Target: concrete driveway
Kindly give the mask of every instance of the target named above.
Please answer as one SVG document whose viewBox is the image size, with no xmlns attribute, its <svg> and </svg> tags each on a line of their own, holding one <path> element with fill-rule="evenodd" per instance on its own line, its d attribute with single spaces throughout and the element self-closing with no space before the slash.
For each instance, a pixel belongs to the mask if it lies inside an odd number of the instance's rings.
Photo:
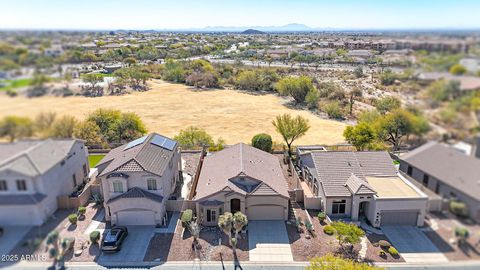
<svg viewBox="0 0 480 270">
<path fill-rule="evenodd" d="M 4 233 L 2 237 L 0 237 L 0 255 L 5 255 L 9 254 L 12 250 L 25 236 L 32 228 L 31 226 L 3 226 L 4 230 Z"/>
<path fill-rule="evenodd" d="M 293 260 L 287 232 L 284 221 L 279 221 L 274 220 L 270 221 L 249 221 L 248 226 L 249 254 L 249 261 L 267 261 L 269 262 L 288 261 L 292 262 Z"/>
<path fill-rule="evenodd" d="M 108 253 L 102 252 L 102 253 L 98 261 L 99 264 L 105 263 L 118 262 L 142 262 L 146 253 L 150 240 L 154 234 L 155 226 L 127 226 L 128 230 L 128 235 L 123 242 L 121 251 L 114 253 Z"/>
<path fill-rule="evenodd" d="M 412 226 L 383 226 L 382 230 L 388 238 L 392 244 L 399 252 L 407 263 L 429 263 L 448 262 L 448 260 L 419 228 Z"/>
</svg>

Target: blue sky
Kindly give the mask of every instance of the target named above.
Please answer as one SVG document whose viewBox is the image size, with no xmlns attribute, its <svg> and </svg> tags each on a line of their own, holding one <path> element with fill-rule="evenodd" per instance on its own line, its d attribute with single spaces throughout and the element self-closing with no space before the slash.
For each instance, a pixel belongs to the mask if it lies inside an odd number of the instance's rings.
<svg viewBox="0 0 480 270">
<path fill-rule="evenodd" d="M 442 28 L 480 28 L 480 1 L 466 0 L 453 1 L 433 0 L 406 0 L 388 1 L 372 0 L 368 1 L 354 0 L 334 1 L 314 0 L 278 1 L 264 0 L 222 0 L 181 0 L 165 1 L 143 0 L 25 0 L 0 0 L 0 29 L 129 29 L 198 28 L 208 26 L 276 26 L 291 23 L 299 23 L 314 27 L 328 27 L 344 29 L 407 29 Z"/>
</svg>

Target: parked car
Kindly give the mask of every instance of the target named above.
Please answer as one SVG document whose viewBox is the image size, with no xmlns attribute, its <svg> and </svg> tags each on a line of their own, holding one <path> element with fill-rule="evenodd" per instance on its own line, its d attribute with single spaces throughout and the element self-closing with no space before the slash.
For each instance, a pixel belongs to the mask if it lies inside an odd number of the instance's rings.
<svg viewBox="0 0 480 270">
<path fill-rule="evenodd" d="M 120 226 L 115 226 L 110 230 L 104 238 L 103 241 L 102 247 L 102 251 L 109 251 L 113 252 L 120 251 L 121 249 L 122 244 L 124 240 L 127 236 L 128 235 L 128 231 L 126 227 Z"/>
</svg>

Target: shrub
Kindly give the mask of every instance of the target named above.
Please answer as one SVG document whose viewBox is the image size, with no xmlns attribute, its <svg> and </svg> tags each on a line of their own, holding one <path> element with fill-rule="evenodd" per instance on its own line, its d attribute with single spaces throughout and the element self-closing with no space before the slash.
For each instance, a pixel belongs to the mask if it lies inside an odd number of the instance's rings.
<svg viewBox="0 0 480 270">
<path fill-rule="evenodd" d="M 298 216 L 295 222 L 296 227 L 298 232 L 301 233 L 302 231 L 301 227 L 303 224 L 302 219 L 299 217 Z"/>
<path fill-rule="evenodd" d="M 399 253 L 395 247 L 391 246 L 388 248 L 388 252 L 393 256 L 398 256 L 399 254 Z"/>
<path fill-rule="evenodd" d="M 455 236 L 460 242 L 466 240 L 469 236 L 469 230 L 466 228 L 460 227 L 456 227 L 454 231 L 454 234 Z"/>
<path fill-rule="evenodd" d="M 386 252 L 383 250 L 379 250 L 378 253 L 379 256 L 382 257 L 386 257 Z"/>
<path fill-rule="evenodd" d="M 90 241 L 95 244 L 97 244 L 99 239 L 100 239 L 100 232 L 98 231 L 92 231 L 90 234 Z"/>
<path fill-rule="evenodd" d="M 380 240 L 378 243 L 380 247 L 384 248 L 385 249 L 389 249 L 387 248 L 391 247 L 391 245 L 388 241 L 384 240 Z"/>
<path fill-rule="evenodd" d="M 86 207 L 82 206 L 78 208 L 78 213 L 82 215 L 84 215 L 86 212 Z"/>
<path fill-rule="evenodd" d="M 78 218 L 77 214 L 70 214 L 68 217 L 69 222 L 72 224 L 76 224 L 78 219 Z"/>
<path fill-rule="evenodd" d="M 449 205 L 450 211 L 457 216 L 464 218 L 468 217 L 468 209 L 467 205 L 463 202 L 452 200 Z"/>
<path fill-rule="evenodd" d="M 188 223 L 192 221 L 193 213 L 194 212 L 190 209 L 186 209 L 182 214 L 181 218 L 182 224 L 183 227 L 186 228 L 187 224 Z"/>
<path fill-rule="evenodd" d="M 336 119 L 340 119 L 343 118 L 344 113 L 338 101 L 332 101 L 327 103 L 324 106 L 324 110 L 330 118 Z"/>
<path fill-rule="evenodd" d="M 7 96 L 12 97 L 16 97 L 18 94 L 18 92 L 12 89 L 8 89 L 6 92 Z"/>
<path fill-rule="evenodd" d="M 335 233 L 335 229 L 332 226 L 328 225 L 324 227 L 323 230 L 325 234 L 329 235 L 333 235 Z"/>
<path fill-rule="evenodd" d="M 321 223 L 325 221 L 326 217 L 326 214 L 323 212 L 319 212 L 317 216 L 319 220 Z"/>
<path fill-rule="evenodd" d="M 270 135 L 263 133 L 255 135 L 252 139 L 252 146 L 258 149 L 262 150 L 266 152 L 270 152 L 272 151 L 272 147 L 273 141 L 272 143 L 272 138 Z"/>
</svg>

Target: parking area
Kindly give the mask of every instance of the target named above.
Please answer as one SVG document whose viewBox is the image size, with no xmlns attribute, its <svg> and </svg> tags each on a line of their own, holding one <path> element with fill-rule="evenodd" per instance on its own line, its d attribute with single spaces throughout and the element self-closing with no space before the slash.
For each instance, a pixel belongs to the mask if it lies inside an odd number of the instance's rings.
<svg viewBox="0 0 480 270">
<path fill-rule="evenodd" d="M 382 230 L 390 241 L 393 246 L 398 250 L 407 263 L 411 263 L 448 262 L 448 260 L 421 230 L 414 226 L 383 226 Z"/>
<path fill-rule="evenodd" d="M 121 251 L 114 253 L 108 253 L 102 252 L 102 253 L 98 261 L 99 264 L 105 263 L 118 262 L 139 262 L 143 261 L 146 252 L 149 244 L 150 240 L 154 234 L 155 228 L 154 226 L 128 226 L 128 235 L 124 241 L 122 245 Z"/>
<path fill-rule="evenodd" d="M 270 262 L 277 261 L 293 261 L 293 258 L 290 246 L 287 232 L 284 221 L 275 221 L 249 221 L 248 228 L 249 252 L 249 261 L 266 261 Z"/>
<path fill-rule="evenodd" d="M 10 254 L 10 253 L 14 247 L 18 244 L 31 229 L 33 227 L 27 226 L 4 226 L 3 229 L 3 234 L 0 238 L 0 254 L 5 255 Z"/>
</svg>

